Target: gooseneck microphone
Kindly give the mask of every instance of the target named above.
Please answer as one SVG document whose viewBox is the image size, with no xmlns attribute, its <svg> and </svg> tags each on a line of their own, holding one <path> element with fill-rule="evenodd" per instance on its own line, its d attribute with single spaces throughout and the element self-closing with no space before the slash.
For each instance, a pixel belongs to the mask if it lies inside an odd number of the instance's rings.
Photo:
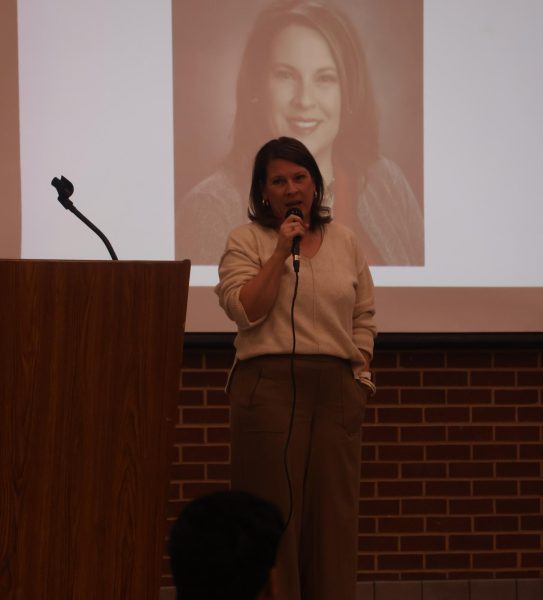
<svg viewBox="0 0 543 600">
<path fill-rule="evenodd" d="M 101 238 L 107 248 L 110 255 L 113 260 L 118 260 L 114 250 L 106 236 L 90 221 L 81 213 L 77 209 L 69 198 L 74 193 L 74 185 L 67 179 L 61 175 L 60 179 L 54 177 L 51 184 L 58 191 L 58 200 L 66 210 L 68 210 L 76 216 Z"/>
<path fill-rule="evenodd" d="M 291 252 L 293 257 L 293 267 L 295 272 L 298 273 L 299 271 L 300 257 L 300 248 L 301 236 L 298 235 L 293 238 L 292 243 L 292 248 Z M 285 216 L 285 220 L 289 215 L 294 215 L 299 217 L 303 220 L 304 217 L 302 211 L 297 207 L 292 207 L 287 210 Z"/>
</svg>

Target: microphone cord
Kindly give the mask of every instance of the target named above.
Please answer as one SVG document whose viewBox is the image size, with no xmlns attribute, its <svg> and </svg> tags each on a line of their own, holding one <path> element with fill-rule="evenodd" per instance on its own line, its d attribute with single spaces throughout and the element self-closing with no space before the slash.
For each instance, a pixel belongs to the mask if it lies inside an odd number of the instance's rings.
<svg viewBox="0 0 543 600">
<path fill-rule="evenodd" d="M 296 384 L 294 362 L 295 358 L 296 342 L 294 311 L 298 288 L 299 278 L 298 270 L 295 268 L 295 282 L 290 314 L 291 318 L 292 342 L 292 349 L 290 359 L 290 369 L 292 392 L 292 404 L 283 456 L 285 472 L 288 486 L 289 502 L 289 507 L 288 516 L 285 522 L 283 532 L 287 529 L 292 517 L 293 511 L 293 495 L 292 482 L 290 476 L 288 464 L 288 450 L 292 434 L 297 399 L 296 388 Z"/>
</svg>

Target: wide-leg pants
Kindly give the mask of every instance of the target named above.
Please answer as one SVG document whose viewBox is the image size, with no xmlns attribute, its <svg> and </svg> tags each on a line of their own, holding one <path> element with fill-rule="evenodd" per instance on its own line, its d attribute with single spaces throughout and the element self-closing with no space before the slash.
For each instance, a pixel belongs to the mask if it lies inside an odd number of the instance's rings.
<svg viewBox="0 0 543 600">
<path fill-rule="evenodd" d="M 277 563 L 282 598 L 286 600 L 356 600 L 356 588 L 359 484 L 360 478 L 361 427 L 367 395 L 366 388 L 355 379 L 348 361 L 329 356 L 297 355 L 294 361 L 296 401 L 292 433 L 288 449 L 288 465 L 293 495 L 293 511 L 290 523 L 283 537 Z M 268 355 L 237 362 L 229 386 L 231 413 L 232 488 L 250 491 L 276 504 L 286 517 L 290 511 L 289 490 L 284 462 L 284 453 L 293 400 L 290 355 Z"/>
</svg>

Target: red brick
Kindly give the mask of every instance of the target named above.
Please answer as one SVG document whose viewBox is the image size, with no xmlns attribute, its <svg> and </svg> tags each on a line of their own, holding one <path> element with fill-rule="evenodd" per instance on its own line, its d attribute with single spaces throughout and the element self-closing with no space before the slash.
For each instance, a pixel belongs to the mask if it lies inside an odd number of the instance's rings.
<svg viewBox="0 0 543 600">
<path fill-rule="evenodd" d="M 417 408 L 380 408 L 378 411 L 378 419 L 380 423 L 418 423 L 422 422 L 422 410 Z"/>
<path fill-rule="evenodd" d="M 471 522 L 470 518 L 462 517 L 431 516 L 426 518 L 426 531 L 431 532 L 466 532 L 471 530 Z"/>
<path fill-rule="evenodd" d="M 531 404 L 537 404 L 539 401 L 539 397 L 538 390 L 528 389 L 519 389 L 517 388 L 512 390 L 494 390 L 494 398 L 496 404 L 508 404 L 512 405 Z"/>
<path fill-rule="evenodd" d="M 447 469 L 445 463 L 425 462 L 421 462 L 419 463 L 405 463 L 401 465 L 401 470 L 402 478 L 430 479 L 431 478 L 445 478 Z"/>
<path fill-rule="evenodd" d="M 424 412 L 425 421 L 430 422 L 448 423 L 455 422 L 469 422 L 470 418 L 470 412 L 469 408 L 459 407 L 445 407 L 441 408 L 427 408 Z"/>
<path fill-rule="evenodd" d="M 423 374 L 423 385 L 431 387 L 445 387 L 454 386 L 452 387 L 466 386 L 468 382 L 468 374 L 464 371 L 458 371 L 440 370 L 438 371 L 425 371 Z"/>
<path fill-rule="evenodd" d="M 423 460 L 424 452 L 423 446 L 415 445 L 408 445 L 403 444 L 399 445 L 384 445 L 378 446 L 378 452 L 379 460 L 386 461 L 406 461 Z"/>
<path fill-rule="evenodd" d="M 376 372 L 376 381 L 377 387 L 409 387 L 420 386 L 420 373 L 417 371 L 382 370 Z"/>
<path fill-rule="evenodd" d="M 521 560 L 522 567 L 532 567 L 536 568 L 541 569 L 541 565 L 543 565 L 543 552 L 535 552 L 531 553 L 523 553 Z M 539 571 L 539 576 L 541 576 L 541 571 Z"/>
<path fill-rule="evenodd" d="M 468 481 L 458 481 L 428 481 L 425 485 L 425 492 L 427 496 L 445 496 L 449 498 L 463 496 L 471 496 L 471 483 Z"/>
<path fill-rule="evenodd" d="M 182 420 L 184 424 L 228 424 L 229 420 L 229 413 L 228 409 L 220 408 L 207 408 L 188 408 L 183 410 Z"/>
<path fill-rule="evenodd" d="M 488 481 L 475 481 L 473 484 L 473 492 L 474 496 L 489 496 L 493 497 L 500 496 L 515 496 L 518 492 L 518 487 L 517 482 L 510 480 L 490 480 Z"/>
<path fill-rule="evenodd" d="M 366 407 L 364 415 L 364 420 L 363 425 L 372 424 L 376 423 L 377 421 L 376 416 L 377 410 L 374 408 L 370 408 Z"/>
<path fill-rule="evenodd" d="M 479 368 L 490 367 L 492 363 L 492 355 L 488 352 L 447 352 L 447 368 Z"/>
<path fill-rule="evenodd" d="M 192 481 L 204 479 L 205 472 L 204 465 L 200 464 L 187 464 L 183 463 L 178 465 L 172 465 L 170 471 L 170 476 L 172 480 L 185 481 Z"/>
<path fill-rule="evenodd" d="M 203 367 L 203 357 L 202 353 L 198 351 L 185 350 L 183 351 L 182 368 L 185 369 L 197 369 Z"/>
<path fill-rule="evenodd" d="M 362 535 L 358 537 L 358 546 L 359 550 L 367 552 L 373 552 L 396 551 L 399 549 L 399 540 L 398 536 L 388 536 L 378 535 L 364 536 Z"/>
<path fill-rule="evenodd" d="M 515 413 L 515 408 L 511 407 L 499 407 L 493 406 L 491 407 L 474 407 L 472 410 L 472 420 L 475 422 L 515 422 L 516 418 Z"/>
<path fill-rule="evenodd" d="M 214 462 L 227 462 L 229 459 L 229 447 L 222 445 L 220 446 L 187 446 L 182 448 L 182 458 L 184 462 L 195 462 L 199 463 Z"/>
<path fill-rule="evenodd" d="M 229 427 L 208 427 L 207 430 L 207 442 L 212 444 L 215 443 L 230 443 L 230 431 Z"/>
<path fill-rule="evenodd" d="M 466 404 L 472 406 L 484 404 L 490 404 L 492 400 L 492 391 L 488 389 L 476 389 L 469 388 L 465 389 L 451 389 L 447 390 L 447 404 Z"/>
<path fill-rule="evenodd" d="M 182 373 L 182 387 L 189 387 L 198 388 L 213 387 L 224 388 L 227 379 L 227 375 L 226 371 L 186 371 Z"/>
<path fill-rule="evenodd" d="M 532 513 L 536 514 L 540 512 L 540 502 L 539 498 L 535 499 L 527 498 L 528 499 L 517 498 L 515 499 L 496 499 L 496 514 L 511 514 L 515 515 Z"/>
<path fill-rule="evenodd" d="M 421 482 L 415 482 L 395 481 L 393 482 L 382 482 L 378 483 L 378 495 L 381 497 L 406 497 L 421 496 L 423 492 L 423 487 Z"/>
<path fill-rule="evenodd" d="M 360 498 L 374 498 L 376 495 L 375 490 L 377 485 L 373 482 L 369 482 L 361 481 L 359 488 L 359 494 Z"/>
<path fill-rule="evenodd" d="M 473 445 L 473 460 L 515 460 L 517 456 L 517 446 L 511 444 L 507 445 L 503 444 L 486 444 L 482 445 Z"/>
<path fill-rule="evenodd" d="M 407 404 L 419 404 L 425 406 L 429 404 L 444 404 L 446 396 L 446 389 L 421 388 L 416 389 L 403 389 L 400 391 L 402 403 Z"/>
<path fill-rule="evenodd" d="M 396 405 L 399 403 L 400 393 L 400 389 L 388 388 L 379 388 L 376 395 L 368 401 L 374 403 L 380 406 L 389 404 L 392 405 Z"/>
<path fill-rule="evenodd" d="M 395 463 L 370 463 L 361 463 L 361 472 L 364 479 L 396 479 L 398 476 L 398 465 Z"/>
<path fill-rule="evenodd" d="M 375 559 L 374 555 L 363 554 L 359 554 L 357 563 L 359 571 L 369 570 L 374 571 L 375 565 L 374 567 Z"/>
<path fill-rule="evenodd" d="M 463 426 L 449 426 L 447 429 L 447 441 L 453 441 L 491 441 L 493 438 L 493 428 L 490 426 L 480 426 L 467 425 Z"/>
<path fill-rule="evenodd" d="M 229 463 L 224 463 L 220 464 L 206 464 L 206 479 L 214 481 L 230 481 L 231 475 L 231 467 Z"/>
<path fill-rule="evenodd" d="M 495 552 L 491 553 L 487 553 L 475 554 L 473 557 L 473 567 L 477 569 L 480 568 L 511 568 L 517 566 L 517 555 L 514 553 L 502 553 Z"/>
<path fill-rule="evenodd" d="M 540 536 L 533 534 L 509 534 L 505 535 L 496 535 L 496 548 L 502 550 L 513 549 L 517 550 L 532 549 L 540 550 Z"/>
<path fill-rule="evenodd" d="M 531 406 L 529 407 L 519 407 L 517 412 L 518 416 L 518 421 L 522 422 L 526 421 L 534 423 L 538 422 L 543 423 L 543 406 Z"/>
<path fill-rule="evenodd" d="M 519 448 L 520 454 L 520 459 L 543 459 L 543 443 L 539 443 L 537 444 L 520 444 Z"/>
<path fill-rule="evenodd" d="M 399 515 L 400 503 L 396 500 L 385 500 L 379 499 L 377 500 L 359 500 L 359 514 L 366 516 L 389 515 Z"/>
<path fill-rule="evenodd" d="M 530 531 L 534 530 L 539 531 L 543 531 L 543 515 L 538 515 L 534 516 L 531 515 L 527 516 L 521 516 L 521 529 L 524 530 Z"/>
<path fill-rule="evenodd" d="M 520 481 L 520 494 L 523 496 L 530 495 L 534 495 L 538 496 L 543 497 L 543 479 L 539 478 L 535 480 Z"/>
<path fill-rule="evenodd" d="M 426 567 L 430 569 L 438 569 L 442 570 L 447 569 L 466 569 L 470 567 L 470 558 L 469 554 L 461 553 L 454 554 L 450 553 L 443 554 L 441 553 L 431 553 L 426 556 Z"/>
<path fill-rule="evenodd" d="M 183 497 L 188 500 L 190 500 L 204 495 L 218 491 L 223 491 L 228 489 L 227 485 L 223 483 L 199 482 L 201 483 L 188 483 L 183 485 Z"/>
<path fill-rule="evenodd" d="M 182 406 L 199 406 L 204 404 L 204 394 L 202 390 L 192 390 L 182 389 L 179 394 L 179 404 Z"/>
<path fill-rule="evenodd" d="M 372 362 L 372 369 L 378 369 L 395 368 L 398 363 L 398 354 L 395 352 L 377 351 L 374 356 Z"/>
<path fill-rule="evenodd" d="M 407 352 L 400 355 L 400 367 L 411 368 L 441 368 L 445 366 L 445 355 L 441 352 Z"/>
<path fill-rule="evenodd" d="M 499 387 L 508 386 L 515 386 L 515 373 L 511 371 L 487 370 L 485 371 L 472 371 L 470 374 L 470 384 L 473 386 Z"/>
<path fill-rule="evenodd" d="M 518 386 L 524 386 L 539 387 L 543 386 L 543 368 L 538 370 L 530 371 L 522 371 L 518 372 Z"/>
<path fill-rule="evenodd" d="M 444 551 L 446 548 L 446 540 L 445 536 L 427 535 L 417 535 L 413 536 L 400 536 L 401 552 L 420 551 Z"/>
<path fill-rule="evenodd" d="M 207 369 L 224 369 L 228 370 L 232 367 L 234 360 L 235 353 L 233 349 L 231 350 L 207 351 L 205 354 L 205 365 Z"/>
<path fill-rule="evenodd" d="M 378 521 L 378 530 L 382 533 L 410 533 L 423 531 L 423 519 L 415 517 L 381 517 Z"/>
<path fill-rule="evenodd" d="M 475 535 L 451 535 L 449 538 L 449 550 L 454 551 L 465 550 L 469 551 L 478 550 L 493 550 L 494 544 L 494 537 L 491 535 Z"/>
<path fill-rule="evenodd" d="M 400 429 L 400 438 L 402 442 L 430 442 L 435 441 L 439 442 L 446 440 L 446 428 L 442 426 L 417 426 L 409 427 L 407 426 Z"/>
<path fill-rule="evenodd" d="M 176 442 L 181 443 L 193 443 L 191 444 L 203 443 L 204 439 L 204 429 L 201 427 L 177 427 L 174 434 Z"/>
<path fill-rule="evenodd" d="M 501 463 L 496 465 L 496 475 L 499 477 L 539 477 L 541 473 L 541 462 L 523 462 L 517 461 L 510 463 Z"/>
<path fill-rule="evenodd" d="M 466 460 L 470 458 L 471 454 L 471 446 L 467 445 L 453 444 L 441 444 L 439 445 L 434 445 L 426 447 L 426 459 L 429 460 Z"/>
<path fill-rule="evenodd" d="M 177 500 L 182 497 L 181 496 L 181 486 L 180 482 L 174 481 L 170 481 L 169 485 L 168 496 L 168 500 L 173 500 L 173 501 Z"/>
<path fill-rule="evenodd" d="M 465 515 L 488 514 L 493 513 L 493 500 L 489 499 L 450 499 L 450 515 L 461 514 Z"/>
<path fill-rule="evenodd" d="M 538 426 L 495 426 L 495 437 L 496 441 L 517 441 L 521 442 L 532 441 L 536 441 L 540 439 L 540 432 Z"/>
<path fill-rule="evenodd" d="M 361 452 L 361 465 L 366 462 L 371 461 L 375 461 L 376 459 L 377 451 L 375 445 L 362 445 Z M 362 470 L 361 471 L 361 475 L 363 475 Z"/>
<path fill-rule="evenodd" d="M 474 517 L 474 530 L 477 531 L 493 532 L 516 531 L 518 530 L 519 518 L 514 516 L 483 516 L 483 517 Z"/>
<path fill-rule="evenodd" d="M 389 442 L 398 441 L 398 428 L 394 427 L 377 425 L 370 425 L 362 428 L 362 436 L 363 442 Z"/>
<path fill-rule="evenodd" d="M 377 529 L 377 521 L 375 518 L 365 517 L 359 517 L 358 522 L 358 527 L 359 533 L 364 534 L 376 533 Z"/>
<path fill-rule="evenodd" d="M 420 515 L 424 516 L 445 514 L 447 511 L 447 501 L 442 499 L 429 499 L 426 498 L 422 499 L 403 499 L 401 503 L 401 514 L 406 515 Z"/>
<path fill-rule="evenodd" d="M 229 406 L 230 404 L 228 397 L 223 390 L 206 389 L 206 404 L 209 406 Z"/>
<path fill-rule="evenodd" d="M 419 554 L 411 554 L 401 553 L 403 554 L 381 555 L 377 557 L 377 561 L 378 569 L 383 570 L 392 570 L 399 571 L 417 569 L 423 568 L 423 555 Z"/>
<path fill-rule="evenodd" d="M 454 478 L 458 477 L 469 478 L 484 478 L 493 477 L 494 473 L 494 464 L 489 462 L 461 462 L 457 463 L 453 463 L 449 464 L 449 476 Z"/>
<path fill-rule="evenodd" d="M 496 352 L 494 355 L 494 365 L 497 367 L 508 367 L 512 368 L 516 367 L 523 368 L 538 367 L 539 363 L 539 354 L 536 352 L 528 352 L 517 351 L 513 352 Z"/>
</svg>

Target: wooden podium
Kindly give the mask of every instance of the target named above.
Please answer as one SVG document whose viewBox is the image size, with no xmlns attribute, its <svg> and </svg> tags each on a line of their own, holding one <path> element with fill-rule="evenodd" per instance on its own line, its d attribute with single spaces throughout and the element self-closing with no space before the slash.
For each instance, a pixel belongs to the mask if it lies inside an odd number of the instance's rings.
<svg viewBox="0 0 543 600">
<path fill-rule="evenodd" d="M 190 262 L 111 262 L 0 260 L 0 597 L 4 600 L 99 600 L 103 599 L 150 600 L 158 598 L 159 593 L 168 484 L 179 381 L 190 266 Z"/>
</svg>

